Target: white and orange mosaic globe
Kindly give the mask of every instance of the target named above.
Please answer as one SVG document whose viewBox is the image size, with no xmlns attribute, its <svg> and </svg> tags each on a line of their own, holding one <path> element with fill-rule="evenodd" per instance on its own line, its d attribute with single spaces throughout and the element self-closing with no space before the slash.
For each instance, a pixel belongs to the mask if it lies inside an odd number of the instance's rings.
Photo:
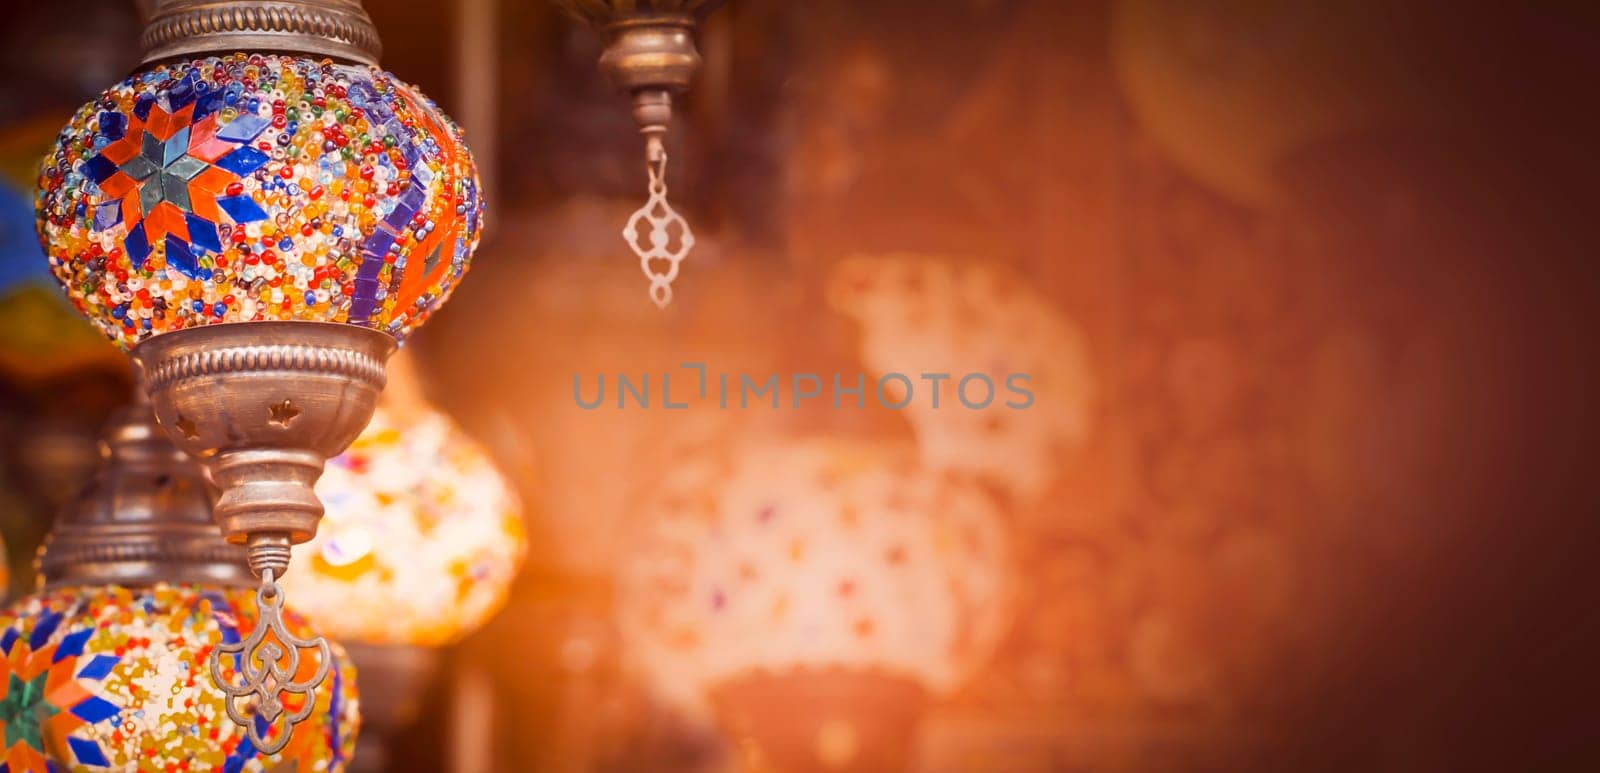
<svg viewBox="0 0 1600 773">
<path fill-rule="evenodd" d="M 925 470 L 899 448 L 839 441 L 772 441 L 679 459 L 642 505 L 646 531 L 620 575 L 620 624 L 631 661 L 668 697 L 691 707 L 704 707 L 708 692 L 733 678 L 753 673 L 846 668 L 908 678 L 937 694 L 956 688 L 989 657 L 1009 619 L 1011 581 L 1007 534 L 998 509 L 987 494 L 953 476 Z"/>
<path fill-rule="evenodd" d="M 478 628 L 502 607 L 528 547 L 519 499 L 484 450 L 447 417 L 431 409 L 405 416 L 380 407 L 365 432 L 342 454 L 330 460 L 315 490 L 327 509 L 313 541 L 297 549 L 282 583 L 294 606 L 338 639 L 372 644 L 443 646 Z"/>
</svg>

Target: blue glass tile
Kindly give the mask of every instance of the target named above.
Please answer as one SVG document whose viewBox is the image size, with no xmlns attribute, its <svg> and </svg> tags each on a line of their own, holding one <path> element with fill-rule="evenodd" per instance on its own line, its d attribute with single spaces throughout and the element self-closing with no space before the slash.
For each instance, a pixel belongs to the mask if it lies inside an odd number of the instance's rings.
<svg viewBox="0 0 1600 773">
<path fill-rule="evenodd" d="M 355 81 L 348 86 L 347 95 L 353 105 L 365 109 L 378 101 L 377 94 L 372 85 L 365 81 Z"/>
<path fill-rule="evenodd" d="M 334 667 L 331 671 L 333 682 L 329 703 L 329 715 L 335 717 L 340 716 L 340 707 L 342 696 L 342 684 L 341 669 Z M 340 728 L 338 722 L 332 722 L 330 729 L 330 747 L 333 753 L 330 766 L 331 769 L 338 769 L 338 765 L 343 759 L 339 732 Z"/>
<path fill-rule="evenodd" d="M 84 679 L 101 680 L 110 675 L 119 660 L 115 655 L 98 654 L 77 673 L 77 678 Z"/>
<path fill-rule="evenodd" d="M 108 229 L 121 222 L 122 212 L 120 200 L 113 200 L 96 205 L 94 227 L 96 231 Z"/>
<path fill-rule="evenodd" d="M 71 713 L 89 723 L 96 723 L 115 716 L 119 711 L 117 706 L 98 696 L 92 696 L 71 709 Z"/>
<path fill-rule="evenodd" d="M 123 113 L 112 111 L 104 111 L 99 113 L 98 120 L 100 130 L 103 135 L 111 140 L 121 139 L 125 135 L 127 126 L 127 117 Z"/>
<path fill-rule="evenodd" d="M 93 632 L 94 628 L 85 628 L 74 632 L 64 637 L 58 646 L 56 651 L 52 658 L 52 663 L 58 662 L 68 657 L 74 657 L 81 654 L 86 641 Z"/>
<path fill-rule="evenodd" d="M 380 226 L 371 237 L 367 239 L 362 248 L 362 262 L 359 275 L 374 279 L 395 239 L 395 235 Z"/>
<path fill-rule="evenodd" d="M 235 142 L 246 142 L 252 140 L 263 131 L 265 127 L 269 125 L 269 121 L 253 114 L 242 114 L 218 131 L 216 136 L 220 139 Z"/>
<path fill-rule="evenodd" d="M 412 218 L 416 211 L 416 207 L 408 207 L 403 200 L 390 213 L 383 222 L 390 228 L 400 232 Z"/>
<path fill-rule="evenodd" d="M 195 278 L 198 268 L 197 258 L 190 249 L 189 245 L 174 235 L 168 234 L 165 241 L 166 245 L 166 261 L 168 266 L 175 268 L 186 277 Z"/>
<path fill-rule="evenodd" d="M 264 165 L 269 159 L 268 155 L 249 147 L 239 147 L 215 163 L 215 165 L 240 176 L 247 175 Z"/>
<path fill-rule="evenodd" d="M 173 110 L 178 110 L 193 101 L 196 95 L 196 84 L 198 80 L 194 73 L 190 72 L 169 90 L 169 99 Z"/>
<path fill-rule="evenodd" d="M 267 219 L 268 215 L 252 198 L 246 195 L 238 195 L 218 198 L 217 203 L 229 216 L 236 223 L 248 223 Z"/>
<path fill-rule="evenodd" d="M 163 165 L 170 165 L 186 154 L 190 136 L 190 127 L 186 126 L 175 133 L 164 143 L 164 150 Z"/>
<path fill-rule="evenodd" d="M 401 196 L 400 205 L 409 208 L 413 213 L 417 210 L 421 208 L 426 198 L 426 192 L 419 186 L 413 185 Z"/>
<path fill-rule="evenodd" d="M 41 649 L 58 627 L 63 618 L 62 613 L 46 610 L 40 614 L 39 621 L 29 637 L 29 648 L 36 650 Z"/>
<path fill-rule="evenodd" d="M 193 213 L 186 213 L 185 217 L 191 244 L 213 252 L 221 252 L 222 248 L 216 224 L 206 220 Z"/>
<path fill-rule="evenodd" d="M 142 262 L 149 255 L 150 249 L 142 221 L 131 228 L 124 241 L 125 248 L 130 257 Z"/>
<path fill-rule="evenodd" d="M 118 166 L 103 155 L 97 155 L 84 163 L 82 167 L 82 173 L 97 184 L 104 182 L 118 170 Z"/>
<path fill-rule="evenodd" d="M 225 104 L 225 94 L 219 90 L 210 90 L 198 97 L 193 118 L 197 121 L 222 109 Z"/>
<path fill-rule="evenodd" d="M 104 766 L 109 766 L 110 762 L 101 749 L 96 741 L 75 737 L 69 735 L 66 740 L 78 763 L 83 765 Z"/>
<path fill-rule="evenodd" d="M 155 105 L 155 97 L 149 94 L 144 94 L 137 99 L 133 110 L 134 115 L 142 120 L 146 120 L 152 107 Z"/>
</svg>

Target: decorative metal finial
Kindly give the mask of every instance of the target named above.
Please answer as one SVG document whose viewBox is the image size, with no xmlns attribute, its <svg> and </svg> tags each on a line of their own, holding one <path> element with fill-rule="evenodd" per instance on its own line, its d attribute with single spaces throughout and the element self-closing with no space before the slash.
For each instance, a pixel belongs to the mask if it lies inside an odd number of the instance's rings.
<svg viewBox="0 0 1600 773">
<path fill-rule="evenodd" d="M 672 120 L 672 94 L 686 91 L 701 63 L 692 32 L 699 21 L 721 4 L 722 0 L 555 0 L 557 5 L 592 24 L 605 38 L 605 47 L 598 64 L 621 89 L 631 93 L 634 118 L 646 140 L 646 162 L 649 182 L 647 202 L 631 215 L 622 233 L 650 281 L 650 296 L 661 309 L 672 301 L 671 284 L 679 273 L 679 265 L 696 243 L 687 221 L 669 205 L 665 180 L 667 160 L 664 139 Z M 663 260 L 668 264 L 664 270 L 656 267 Z"/>
<path fill-rule="evenodd" d="M 268 567 L 262 572 L 257 597 L 259 616 L 256 627 L 244 641 L 219 644 L 209 660 L 213 682 L 226 694 L 225 709 L 230 718 L 246 730 L 250 741 L 265 754 L 276 754 L 289 742 L 294 726 L 306 719 L 315 708 L 314 690 L 328 677 L 332 651 L 326 638 L 319 636 L 309 639 L 297 638 L 287 630 L 282 621 L 283 593 L 275 581 L 274 571 Z M 294 679 L 300 668 L 301 650 L 317 650 L 316 669 L 308 680 Z M 282 701 L 286 693 L 300 695 L 304 700 L 299 708 L 289 711 Z M 224 658 L 233 658 L 235 675 L 242 677 L 242 684 L 227 678 L 223 669 Z M 265 737 L 267 731 L 277 726 L 280 716 L 284 721 L 283 731 L 271 738 Z"/>
<path fill-rule="evenodd" d="M 694 236 L 685 219 L 673 209 L 667 199 L 665 176 L 667 156 L 656 137 L 651 137 L 655 142 L 650 148 L 656 154 L 648 163 L 649 197 L 646 203 L 632 214 L 621 233 L 640 260 L 641 268 L 651 282 L 650 295 L 659 308 L 665 308 L 672 300 L 671 284 L 678 275 L 679 265 L 695 243 Z M 667 260 L 669 265 L 664 271 L 655 269 L 654 261 Z M 641 228 L 644 224 L 649 226 L 648 238 L 641 243 Z M 674 224 L 678 231 L 677 245 L 672 245 Z"/>
</svg>

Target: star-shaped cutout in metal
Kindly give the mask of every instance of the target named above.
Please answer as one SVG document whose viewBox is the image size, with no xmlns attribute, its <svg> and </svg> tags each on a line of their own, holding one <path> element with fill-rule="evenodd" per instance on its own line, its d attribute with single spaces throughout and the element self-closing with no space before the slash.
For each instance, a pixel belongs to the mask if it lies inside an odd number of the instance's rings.
<svg viewBox="0 0 1600 773">
<path fill-rule="evenodd" d="M 272 404 L 269 408 L 270 415 L 269 423 L 281 427 L 287 427 L 294 418 L 302 412 L 287 399 L 280 403 Z"/>
</svg>

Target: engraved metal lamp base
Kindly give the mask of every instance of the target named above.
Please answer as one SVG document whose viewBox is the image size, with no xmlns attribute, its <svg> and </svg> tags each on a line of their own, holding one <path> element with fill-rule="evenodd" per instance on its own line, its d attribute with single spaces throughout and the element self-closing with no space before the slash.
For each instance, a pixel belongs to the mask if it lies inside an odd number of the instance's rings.
<svg viewBox="0 0 1600 773">
<path fill-rule="evenodd" d="M 313 489 L 326 459 L 344 450 L 369 423 L 385 381 L 385 362 L 398 346 L 390 335 L 353 325 L 310 322 L 250 322 L 207 326 L 170 332 L 146 340 L 131 351 L 140 368 L 158 422 L 177 447 L 205 463 L 221 490 L 213 515 L 227 542 L 244 545 L 249 568 L 259 577 L 257 625 L 247 639 L 218 646 L 209 657 L 212 680 L 227 695 L 227 715 L 245 730 L 255 747 L 270 754 L 279 752 L 291 738 L 290 728 L 270 737 L 265 732 L 281 720 L 291 727 L 306 719 L 315 701 L 303 700 L 299 710 L 290 710 L 283 699 L 288 692 L 308 696 L 329 674 L 330 648 L 325 638 L 298 639 L 282 623 L 283 593 L 276 581 L 289 568 L 291 545 L 312 539 L 324 510 Z M 296 681 L 303 650 L 314 651 L 318 668 L 307 680 Z M 238 680 L 226 678 L 227 664 L 233 662 Z"/>
<path fill-rule="evenodd" d="M 247 587 L 252 584 L 241 547 L 223 541 L 212 520 L 214 494 L 199 464 L 175 448 L 157 424 L 142 388 L 136 388 L 134 402 L 113 414 L 100 443 L 102 461 L 92 481 L 63 510 L 39 554 L 37 566 L 46 588 L 100 585 L 145 586 L 160 582 L 191 583 L 213 586 Z"/>
<path fill-rule="evenodd" d="M 213 514 L 228 541 L 247 546 L 251 568 L 259 575 L 268 568 L 281 577 L 288 565 L 290 545 L 310 540 L 324 511 L 313 489 L 326 459 L 343 451 L 369 422 L 385 380 L 384 364 L 397 345 L 388 334 L 352 325 L 306 322 L 252 322 L 206 326 L 168 333 L 140 343 L 131 353 L 141 366 L 157 419 L 177 447 L 206 463 L 221 493 Z"/>
</svg>

